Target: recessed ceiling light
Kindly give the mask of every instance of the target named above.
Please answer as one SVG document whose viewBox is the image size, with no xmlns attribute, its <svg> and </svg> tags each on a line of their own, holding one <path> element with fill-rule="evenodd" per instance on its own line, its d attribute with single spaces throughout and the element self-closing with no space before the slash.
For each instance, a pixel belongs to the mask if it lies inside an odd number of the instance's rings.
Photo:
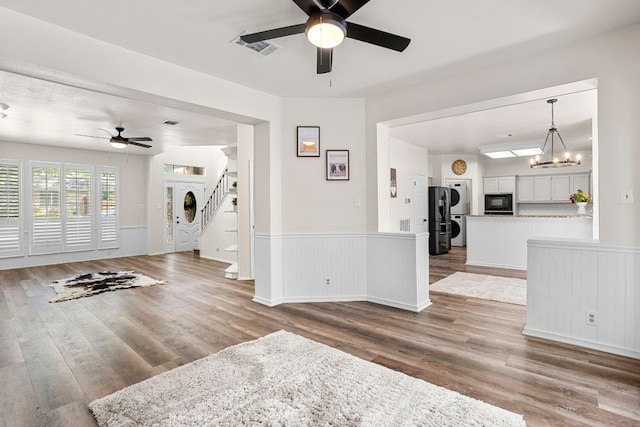
<svg viewBox="0 0 640 427">
<path fill-rule="evenodd" d="M 171 126 L 174 126 L 180 123 L 179 121 L 171 120 L 166 120 L 162 122 L 163 124 Z"/>
<path fill-rule="evenodd" d="M 543 153 L 541 149 L 539 148 L 529 148 L 525 149 L 511 150 L 517 157 L 528 156 L 539 155 Z"/>
<path fill-rule="evenodd" d="M 496 152 L 484 153 L 484 155 L 493 159 L 509 158 L 516 157 L 516 155 L 510 151 L 502 151 L 500 152 Z"/>
</svg>

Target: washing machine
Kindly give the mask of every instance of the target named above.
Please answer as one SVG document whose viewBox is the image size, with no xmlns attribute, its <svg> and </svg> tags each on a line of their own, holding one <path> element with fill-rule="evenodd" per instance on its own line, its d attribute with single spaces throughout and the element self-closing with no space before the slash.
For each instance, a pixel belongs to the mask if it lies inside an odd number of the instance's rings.
<svg viewBox="0 0 640 427">
<path fill-rule="evenodd" d="M 466 215 L 457 214 L 459 215 L 451 214 L 451 246 L 466 246 Z"/>
<path fill-rule="evenodd" d="M 450 207 L 450 211 L 451 215 L 462 215 L 470 213 L 468 199 L 468 188 L 466 183 L 451 183 L 447 185 L 451 190 Z"/>
</svg>

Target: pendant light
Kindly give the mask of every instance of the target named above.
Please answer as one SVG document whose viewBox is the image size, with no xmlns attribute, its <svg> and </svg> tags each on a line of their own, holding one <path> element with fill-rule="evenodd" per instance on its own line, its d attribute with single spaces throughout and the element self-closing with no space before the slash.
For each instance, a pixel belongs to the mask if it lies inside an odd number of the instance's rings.
<svg viewBox="0 0 640 427">
<path fill-rule="evenodd" d="M 537 155 L 530 160 L 531 168 L 539 168 L 562 167 L 579 165 L 581 162 L 580 155 L 577 155 L 575 160 L 571 159 L 570 154 L 567 150 L 566 146 L 559 132 L 555 126 L 554 119 L 554 104 L 559 100 L 555 99 L 550 99 L 545 102 L 551 105 L 551 126 L 548 131 L 542 150 L 544 155 L 547 143 L 551 138 L 551 159 L 543 162 L 541 156 Z M 556 157 L 554 143 L 556 134 L 564 149 L 564 156 L 562 160 Z"/>
</svg>

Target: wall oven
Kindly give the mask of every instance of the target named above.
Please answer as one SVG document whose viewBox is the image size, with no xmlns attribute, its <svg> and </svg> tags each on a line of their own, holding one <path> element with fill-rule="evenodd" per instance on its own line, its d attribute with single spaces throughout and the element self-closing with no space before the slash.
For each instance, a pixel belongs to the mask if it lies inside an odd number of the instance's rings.
<svg viewBox="0 0 640 427">
<path fill-rule="evenodd" d="M 513 215 L 513 194 L 485 194 L 485 215 L 495 214 L 502 215 Z"/>
</svg>

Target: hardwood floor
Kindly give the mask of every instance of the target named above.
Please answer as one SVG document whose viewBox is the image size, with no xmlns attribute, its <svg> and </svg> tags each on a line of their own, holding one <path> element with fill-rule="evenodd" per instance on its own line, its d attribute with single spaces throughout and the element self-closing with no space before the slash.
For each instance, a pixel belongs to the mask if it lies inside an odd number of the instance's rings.
<svg viewBox="0 0 640 427">
<path fill-rule="evenodd" d="M 225 280 L 222 263 L 195 258 L 189 253 L 158 255 L 0 271 L 0 426 L 95 426 L 95 422 L 87 407 L 87 402 L 232 345 L 284 329 L 458 392 L 523 415 L 529 426 L 601 425 L 606 426 L 640 425 L 640 361 L 590 350 L 524 337 L 525 307 L 432 293 L 432 306 L 417 314 L 369 303 L 333 303 L 287 304 L 271 308 L 252 302 L 253 283 Z M 118 291 L 61 303 L 48 303 L 54 292 L 48 286 L 52 281 L 76 274 L 108 270 L 134 270 L 169 283 L 164 285 Z M 458 270 L 523 277 L 523 272 L 465 267 L 463 249 L 455 248 L 451 253 L 431 258 L 431 282 Z"/>
</svg>

